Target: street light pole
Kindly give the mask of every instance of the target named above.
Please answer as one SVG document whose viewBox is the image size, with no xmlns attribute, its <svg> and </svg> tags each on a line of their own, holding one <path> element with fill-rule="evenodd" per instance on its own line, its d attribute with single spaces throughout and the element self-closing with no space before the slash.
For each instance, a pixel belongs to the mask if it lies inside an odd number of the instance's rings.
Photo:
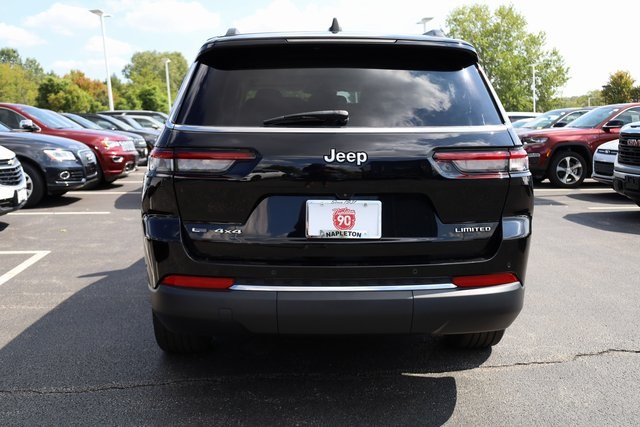
<svg viewBox="0 0 640 427">
<path fill-rule="evenodd" d="M 167 94 L 169 113 L 171 110 L 171 95 L 170 88 L 169 69 L 169 65 L 168 65 L 171 61 L 170 59 L 166 58 L 164 60 L 165 68 L 166 82 L 167 90 Z"/>
<path fill-rule="evenodd" d="M 535 65 L 536 64 L 532 65 L 532 86 L 531 84 L 533 103 L 533 112 L 536 112 L 536 78 Z"/>
<path fill-rule="evenodd" d="M 108 61 L 108 57 L 106 39 L 104 24 L 104 18 L 112 16 L 99 9 L 90 10 L 90 12 L 99 16 L 100 20 L 101 30 L 103 42 L 103 47 L 105 64 L 107 89 L 108 95 L 109 111 L 113 111 L 114 109 L 113 95 L 112 90 L 111 79 Z"/>
<path fill-rule="evenodd" d="M 423 26 L 423 34 L 427 32 L 426 29 L 426 24 L 434 18 L 432 17 L 423 17 L 421 20 L 416 23 L 417 24 L 422 24 Z"/>
</svg>

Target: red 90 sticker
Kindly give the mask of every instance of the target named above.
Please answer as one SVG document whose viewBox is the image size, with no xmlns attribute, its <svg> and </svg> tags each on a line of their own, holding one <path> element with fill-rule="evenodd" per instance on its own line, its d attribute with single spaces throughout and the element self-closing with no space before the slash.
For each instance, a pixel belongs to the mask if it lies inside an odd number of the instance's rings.
<svg viewBox="0 0 640 427">
<path fill-rule="evenodd" d="M 333 209 L 333 224 L 337 230 L 351 230 L 355 226 L 356 220 L 356 211 L 352 209 L 346 208 L 340 208 L 336 209 Z"/>
</svg>

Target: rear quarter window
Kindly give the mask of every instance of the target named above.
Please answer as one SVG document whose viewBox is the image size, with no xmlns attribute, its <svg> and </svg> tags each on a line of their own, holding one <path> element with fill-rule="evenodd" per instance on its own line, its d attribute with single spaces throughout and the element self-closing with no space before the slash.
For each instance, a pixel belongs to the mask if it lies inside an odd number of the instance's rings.
<svg viewBox="0 0 640 427">
<path fill-rule="evenodd" d="M 360 52 L 354 46 L 350 56 L 345 50 L 327 48 L 317 49 L 309 48 L 302 53 L 297 45 L 296 51 L 287 53 L 287 49 L 220 49 L 200 58 L 176 120 L 180 124 L 210 126 L 259 127 L 268 119 L 289 114 L 327 110 L 346 110 L 349 114 L 348 127 L 405 127 L 493 125 L 502 123 L 495 104 L 474 62 L 438 53 L 429 59 L 429 51 L 397 49 L 390 55 L 370 49 Z M 397 57 L 400 50 L 412 58 Z M 254 61 L 247 60 L 247 55 L 253 55 Z M 426 57 L 414 57 L 421 54 Z"/>
</svg>

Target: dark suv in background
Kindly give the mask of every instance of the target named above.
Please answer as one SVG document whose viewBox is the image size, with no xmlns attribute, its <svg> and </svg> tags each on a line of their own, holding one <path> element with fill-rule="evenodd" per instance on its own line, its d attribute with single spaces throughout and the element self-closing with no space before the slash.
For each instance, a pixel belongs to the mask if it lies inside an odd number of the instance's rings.
<svg viewBox="0 0 640 427">
<path fill-rule="evenodd" d="M 532 183 L 525 152 L 480 67 L 475 49 L 465 42 L 430 36 L 391 36 L 341 33 L 334 24 L 331 32 L 239 35 L 233 31 L 203 44 L 170 117 L 151 154 L 143 188 L 142 215 L 155 336 L 160 347 L 167 352 L 189 352 L 207 349 L 213 334 L 235 332 L 275 334 L 430 334 L 447 336 L 452 344 L 469 349 L 496 345 L 522 308 L 533 205 Z"/>
<path fill-rule="evenodd" d="M 593 155 L 599 145 L 618 138 L 618 133 L 623 125 L 640 120 L 640 103 L 608 105 L 595 108 L 561 128 L 541 129 L 520 132 L 519 137 L 524 144 L 529 156 L 531 172 L 536 180 L 543 180 L 547 177 L 551 183 L 558 187 L 573 188 L 580 186 L 586 177 L 590 177 L 592 173 L 592 163 Z"/>
</svg>

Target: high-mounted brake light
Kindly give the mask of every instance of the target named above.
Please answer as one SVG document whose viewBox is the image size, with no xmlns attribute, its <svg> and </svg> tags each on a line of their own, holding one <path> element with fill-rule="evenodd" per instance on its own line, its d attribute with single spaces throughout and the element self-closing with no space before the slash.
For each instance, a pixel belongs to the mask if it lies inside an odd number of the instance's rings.
<svg viewBox="0 0 640 427">
<path fill-rule="evenodd" d="M 150 158 L 148 169 L 160 172 L 209 172 L 218 173 L 223 172 L 230 168 L 236 161 L 249 160 L 256 159 L 256 155 L 253 151 L 241 150 L 201 151 L 176 151 L 169 149 L 155 149 L 150 153 L 149 160 Z"/>
<path fill-rule="evenodd" d="M 470 276 L 459 276 L 453 278 L 452 283 L 459 287 L 476 287 L 493 286 L 514 283 L 518 283 L 519 281 L 517 277 L 512 273 L 497 273 L 499 274 L 494 274 Z"/>
<path fill-rule="evenodd" d="M 234 285 L 234 279 L 230 278 L 218 277 L 185 276 L 181 275 L 168 275 L 161 282 L 161 284 L 178 287 L 202 289 L 227 289 Z"/>
<path fill-rule="evenodd" d="M 508 177 L 508 172 L 524 172 L 528 170 L 528 154 L 523 148 L 519 149 L 492 151 L 462 151 L 440 152 L 434 154 L 433 159 L 438 168 L 443 175 L 452 178 L 493 178 Z"/>
</svg>

